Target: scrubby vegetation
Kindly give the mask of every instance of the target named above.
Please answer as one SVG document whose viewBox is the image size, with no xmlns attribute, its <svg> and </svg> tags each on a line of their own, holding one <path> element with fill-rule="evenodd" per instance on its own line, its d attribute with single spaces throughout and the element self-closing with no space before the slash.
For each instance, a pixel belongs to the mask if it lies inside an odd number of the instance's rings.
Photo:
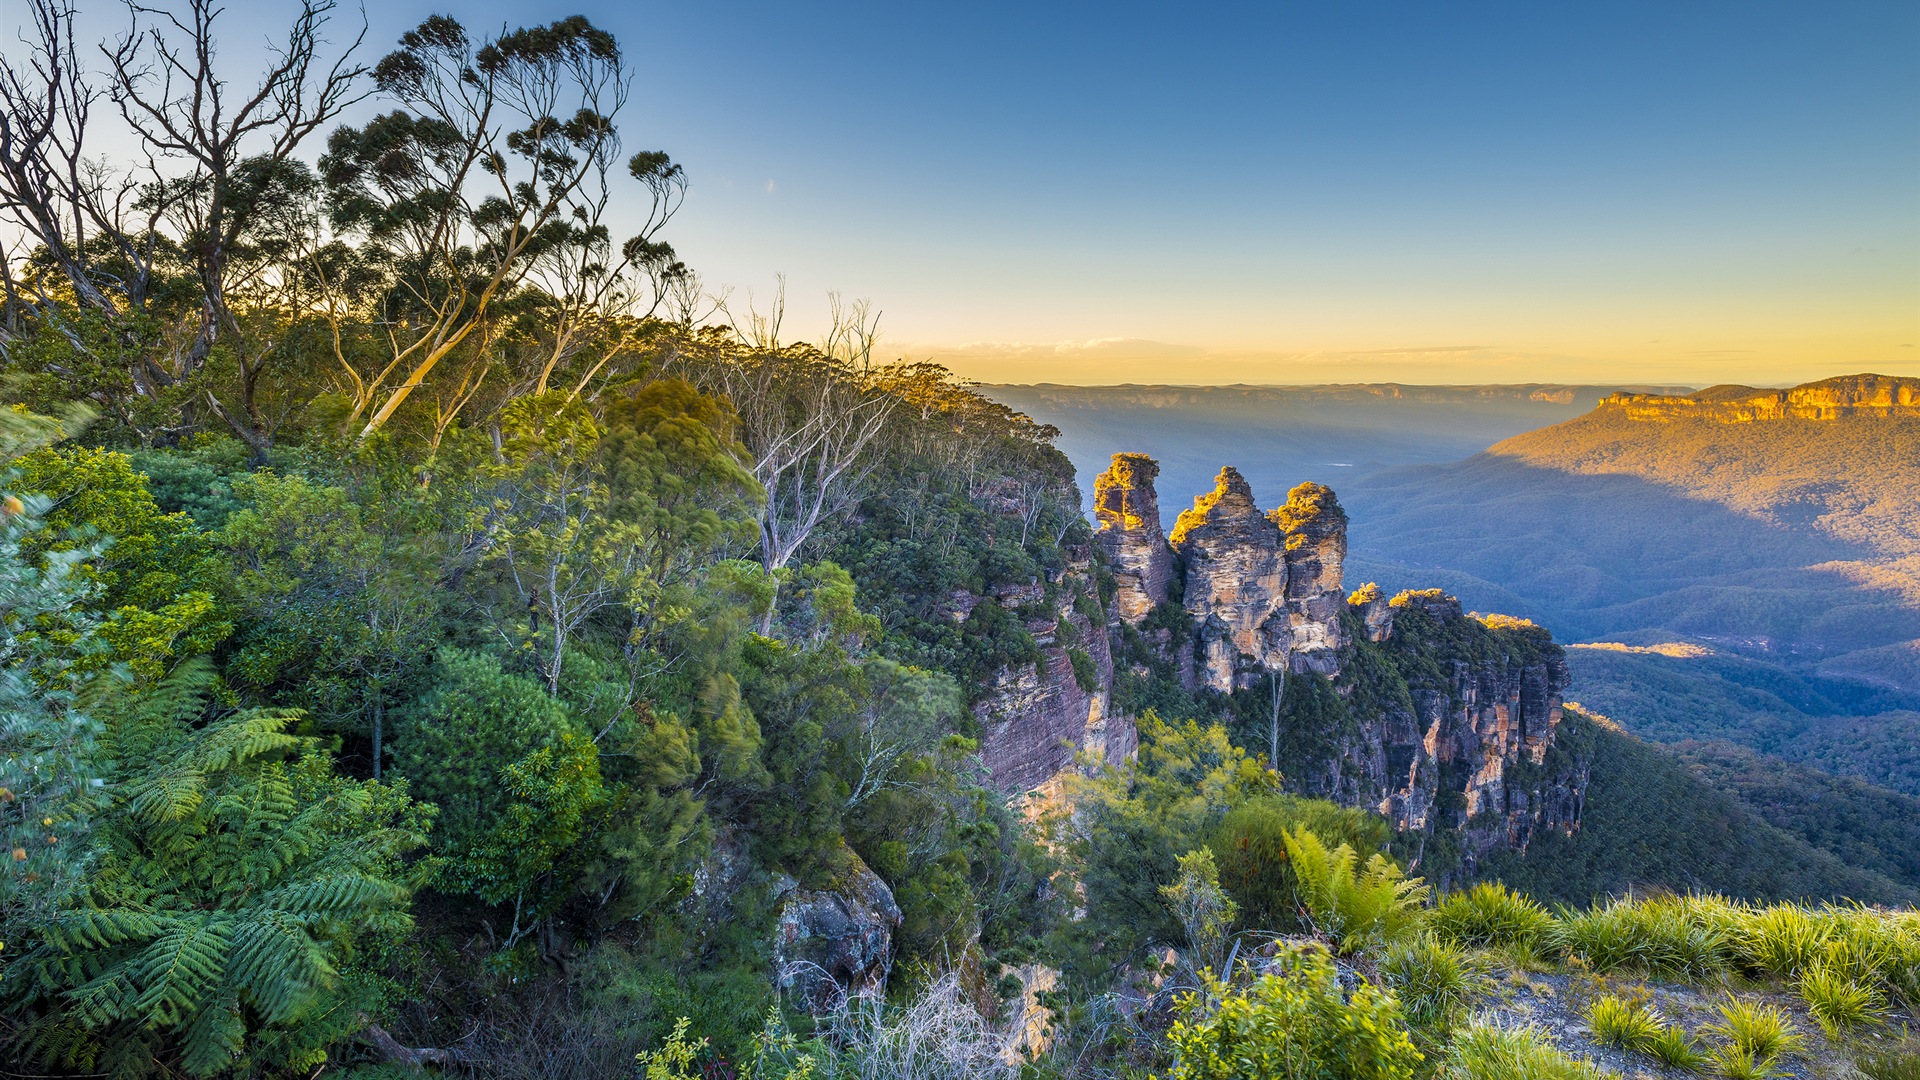
<svg viewBox="0 0 1920 1080">
<path fill-rule="evenodd" d="M 1823 1040 L 1876 1063 L 1920 988 L 1912 913 L 1660 895 L 1552 911 L 1492 883 L 1434 900 L 1379 814 L 1309 798 L 1287 776 L 1359 714 L 1444 685 L 1450 662 L 1523 663 L 1550 648 L 1545 631 L 1519 620 L 1434 621 L 1411 609 L 1394 643 L 1356 649 L 1354 686 L 1288 676 L 1285 753 L 1264 761 L 1247 723 L 1253 700 L 1182 693 L 1156 669 L 1117 690 L 1140 714 L 1138 755 L 1084 763 L 1024 805 L 993 784 L 981 740 L 995 688 L 1048 678 L 1085 690 L 1103 678 L 1104 578 L 1056 432 L 982 397 L 935 365 L 883 362 L 865 309 L 841 304 L 819 342 L 783 341 L 777 313 L 714 310 L 662 234 L 687 179 L 664 152 L 614 153 L 629 71 L 616 40 L 580 17 L 483 36 L 435 15 L 365 73 L 329 50 L 330 4 L 305 4 L 241 119 L 212 46 L 219 12 L 138 24 L 129 44 L 82 63 L 70 8 L 31 0 L 36 63 L 8 67 L 0 196 L 30 245 L 6 255 L 0 332 L 0 771 L 0 1063 L 9 1073 L 142 1077 L 455 1075 L 816 1078 L 1105 1077 L 1587 1075 L 1593 1067 L 1484 1014 L 1513 977 L 1667 978 L 1800 1001 Z M 95 149 L 81 108 L 107 91 L 151 155 L 131 171 L 54 169 Z M 1795 1050 L 1728 1011 L 1720 1053 L 1750 1074 Z M 1636 876 L 1645 861 L 1557 878 L 1542 900 Z M 654 212 L 618 243 L 607 208 L 616 198 Z M 339 110 L 365 89 L 386 111 L 349 127 Z M 149 60 L 173 66 L 195 94 L 155 87 Z M 1468 876 L 1436 843 L 1422 864 Z M 1144 627 L 1186 632 L 1170 604 Z M 1806 896 L 1843 879 L 1808 870 Z"/>
</svg>

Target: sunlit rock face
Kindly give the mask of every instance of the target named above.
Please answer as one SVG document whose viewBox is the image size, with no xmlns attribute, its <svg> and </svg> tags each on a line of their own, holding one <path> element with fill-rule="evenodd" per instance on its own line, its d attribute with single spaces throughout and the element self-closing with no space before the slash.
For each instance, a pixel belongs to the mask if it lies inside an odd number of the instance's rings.
<svg viewBox="0 0 1920 1080">
<path fill-rule="evenodd" d="M 1789 419 L 1830 420 L 1853 416 L 1920 416 L 1920 379 L 1868 374 L 1836 377 L 1787 389 L 1764 389 L 1730 385 L 1716 386 L 1687 395 L 1613 394 L 1601 400 L 1600 409 L 1624 413 L 1629 419 L 1643 421 L 1696 419 L 1727 423 L 1746 423 Z"/>
<path fill-rule="evenodd" d="M 1167 600 L 1173 571 L 1173 552 L 1161 530 L 1158 504 L 1154 484 L 1159 471 L 1157 463 L 1145 454 L 1116 453 L 1109 468 L 1096 478 L 1094 486 L 1095 540 L 1104 550 L 1117 585 L 1112 605 L 1114 616 L 1130 624 L 1138 624 L 1155 606 Z"/>
<path fill-rule="evenodd" d="M 1284 536 L 1285 592 L 1290 641 L 1290 668 L 1296 673 L 1311 672 L 1331 676 L 1339 672 L 1341 651 L 1347 641 L 1341 618 L 1344 609 L 1343 564 L 1347 549 L 1347 518 L 1331 488 L 1309 481 L 1290 490 L 1287 503 L 1268 515 Z"/>
<path fill-rule="evenodd" d="M 1196 623 L 1201 650 L 1199 675 L 1203 686 L 1226 692 L 1255 685 L 1268 672 L 1285 671 L 1293 637 L 1286 601 L 1286 568 L 1281 529 L 1257 508 L 1251 488 L 1236 469 L 1228 465 L 1218 475 L 1214 492 L 1201 496 L 1177 520 L 1170 542 L 1185 564 L 1184 606 Z"/>
</svg>

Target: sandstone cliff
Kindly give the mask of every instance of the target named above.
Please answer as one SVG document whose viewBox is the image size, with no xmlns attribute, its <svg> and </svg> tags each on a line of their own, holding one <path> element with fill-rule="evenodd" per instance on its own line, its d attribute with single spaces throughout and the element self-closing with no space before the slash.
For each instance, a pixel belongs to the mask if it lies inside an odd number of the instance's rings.
<svg viewBox="0 0 1920 1080">
<path fill-rule="evenodd" d="M 1555 745 L 1568 667 L 1546 630 L 1520 620 L 1464 615 L 1457 601 L 1436 590 L 1387 598 L 1370 583 L 1348 596 L 1343 581 L 1347 520 L 1332 489 L 1311 482 L 1294 488 L 1283 505 L 1263 515 L 1241 473 L 1229 466 L 1178 520 L 1170 540 L 1181 608 L 1148 609 L 1152 617 L 1113 618 L 1114 641 L 1129 652 L 1128 688 L 1169 700 L 1152 683 L 1181 677 L 1195 709 L 1218 714 L 1276 764 L 1293 790 L 1380 812 L 1413 837 L 1424 867 L 1445 876 L 1496 849 L 1522 850 L 1543 830 L 1570 831 L 1578 827 L 1589 767 L 1584 752 Z M 1130 552 L 1135 566 L 1150 547 L 1138 523 L 1119 520 L 1124 507 L 1157 506 L 1151 461 L 1126 454 L 1106 479 L 1114 525 L 1102 550 Z M 1186 626 L 1170 625 L 1162 611 L 1182 611 Z M 1115 568 L 1116 595 L 1129 584 Z"/>
<path fill-rule="evenodd" d="M 1136 625 L 1157 605 L 1167 600 L 1173 571 L 1173 552 L 1161 528 L 1159 507 L 1154 482 L 1159 470 L 1156 462 L 1145 454 L 1123 453 L 1114 455 L 1110 467 L 1096 478 L 1094 488 L 1095 540 L 1102 548 L 1117 583 L 1112 606 L 1115 617 Z"/>
<path fill-rule="evenodd" d="M 1827 420 L 1850 416 L 1920 416 L 1920 379 L 1862 374 L 1837 377 L 1786 389 L 1759 389 L 1741 386 L 1718 386 L 1686 395 L 1613 394 L 1601 400 L 1600 409 L 1616 411 L 1634 420 L 1660 421 L 1684 419 L 1702 419 L 1725 423 L 1759 422 L 1786 419 Z"/>
<path fill-rule="evenodd" d="M 1010 666 L 995 672 L 973 709 L 982 729 L 981 754 L 993 784 L 1007 793 L 1036 789 L 1074 765 L 1075 756 L 1083 752 L 1112 761 L 1125 760 L 1137 745 L 1137 732 L 1130 717 L 1111 715 L 1110 696 L 1113 674 L 1107 622 L 1093 578 L 1091 550 L 1071 550 L 1069 566 L 1046 579 L 1000 589 L 975 602 L 997 604 L 1019 618 L 1038 649 L 1035 662 Z"/>
<path fill-rule="evenodd" d="M 1184 562 L 1184 606 L 1196 623 L 1203 685 L 1215 690 L 1230 691 L 1255 685 L 1265 672 L 1285 671 L 1293 638 L 1287 606 L 1285 561 L 1280 528 L 1256 508 L 1251 488 L 1232 466 L 1221 469 L 1213 492 L 1196 498 L 1194 506 L 1180 514 L 1169 542 Z"/>
<path fill-rule="evenodd" d="M 1290 670 L 1332 676 L 1338 673 L 1340 653 L 1346 643 L 1342 614 L 1344 610 L 1343 567 L 1346 551 L 1346 516 L 1331 488 L 1309 482 L 1290 490 L 1287 503 L 1268 515 L 1285 537 L 1286 597 L 1290 637 Z"/>
</svg>

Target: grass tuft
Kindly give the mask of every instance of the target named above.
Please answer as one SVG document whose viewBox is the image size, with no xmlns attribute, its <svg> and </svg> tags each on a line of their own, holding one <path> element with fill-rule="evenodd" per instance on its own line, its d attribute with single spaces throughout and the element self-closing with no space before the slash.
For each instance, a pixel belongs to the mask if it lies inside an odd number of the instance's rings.
<svg viewBox="0 0 1920 1080">
<path fill-rule="evenodd" d="M 1444 940 L 1470 947 L 1514 949 L 1536 956 L 1552 935 L 1555 925 L 1554 917 L 1534 901 L 1496 882 L 1482 882 L 1465 891 L 1448 895 L 1431 911 L 1430 924 L 1434 932 Z"/>
<path fill-rule="evenodd" d="M 1587 1060 L 1572 1058 L 1556 1048 L 1536 1029 L 1528 1027 L 1505 1027 L 1482 1022 L 1469 1026 L 1455 1038 L 1448 1060 L 1449 1075 L 1460 1080 L 1614 1080 L 1613 1076 Z"/>
<path fill-rule="evenodd" d="M 1663 1026 L 1644 1043 L 1640 1050 L 1669 1067 L 1696 1073 L 1707 1063 L 1707 1058 L 1702 1055 L 1695 1044 L 1682 1027 L 1676 1024 Z"/>
<path fill-rule="evenodd" d="M 1393 989 L 1408 1019 L 1418 1026 L 1450 1025 L 1462 1012 L 1484 977 L 1479 967 L 1459 948 L 1428 935 L 1423 935 L 1406 940 L 1389 950 L 1379 963 L 1379 973 L 1386 984 Z"/>
<path fill-rule="evenodd" d="M 1755 1059 L 1766 1061 L 1782 1056 L 1800 1052 L 1804 1047 L 1804 1039 L 1794 1028 L 1787 1014 L 1775 1006 L 1729 998 L 1719 1006 L 1720 1020 L 1708 1027 L 1707 1031 L 1744 1050 Z"/>
<path fill-rule="evenodd" d="M 1830 1038 L 1837 1040 L 1854 1029 L 1881 1021 L 1879 1014 L 1885 1003 L 1884 997 L 1873 987 L 1853 980 L 1843 971 L 1821 964 L 1814 967 L 1801 977 L 1799 988 L 1812 1013 Z"/>
<path fill-rule="evenodd" d="M 1729 1043 L 1715 1048 L 1708 1054 L 1708 1061 L 1715 1073 L 1729 1080 L 1765 1080 L 1778 1074 L 1773 1059 L 1759 1057 L 1743 1047 Z"/>
<path fill-rule="evenodd" d="M 1920 1042 L 1910 1038 L 1900 1043 L 1888 1046 L 1861 1050 L 1852 1057 L 1856 1069 L 1870 1080 L 1920 1080 Z"/>
<path fill-rule="evenodd" d="M 1603 1044 L 1634 1051 L 1642 1050 L 1661 1030 L 1661 1024 L 1657 1018 L 1650 1014 L 1643 1002 L 1631 1001 L 1613 995 L 1602 995 L 1594 1000 L 1586 1011 L 1586 1019 L 1595 1040 Z"/>
</svg>

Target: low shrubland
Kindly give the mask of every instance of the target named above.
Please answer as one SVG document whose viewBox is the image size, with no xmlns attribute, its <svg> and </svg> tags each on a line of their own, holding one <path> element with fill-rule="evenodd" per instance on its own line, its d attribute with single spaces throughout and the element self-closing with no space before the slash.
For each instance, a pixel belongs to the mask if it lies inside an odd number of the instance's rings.
<svg viewBox="0 0 1920 1080">
<path fill-rule="evenodd" d="M 824 1037 L 802 1045 L 788 1037 L 779 1068 L 755 1067 L 755 1077 L 980 1076 L 1285 1080 L 1595 1080 L 1654 1068 L 1733 1080 L 1804 1076 L 1915 1080 L 1914 1043 L 1896 1033 L 1915 1019 L 1912 986 L 1920 965 L 1920 913 L 1835 905 L 1756 904 L 1714 896 L 1625 896 L 1584 908 L 1548 909 L 1498 883 L 1484 882 L 1430 900 L 1427 885 L 1381 854 L 1362 855 L 1346 842 L 1331 846 L 1298 824 L 1284 833 L 1303 932 L 1283 936 L 1236 924 L 1237 909 L 1204 847 L 1178 859 L 1178 877 L 1161 891 L 1178 935 L 1162 961 L 1133 969 L 1105 991 L 1058 999 L 1045 1049 L 1022 1058 L 958 999 L 954 979 L 936 980 L 921 998 L 829 1020 Z"/>
</svg>

